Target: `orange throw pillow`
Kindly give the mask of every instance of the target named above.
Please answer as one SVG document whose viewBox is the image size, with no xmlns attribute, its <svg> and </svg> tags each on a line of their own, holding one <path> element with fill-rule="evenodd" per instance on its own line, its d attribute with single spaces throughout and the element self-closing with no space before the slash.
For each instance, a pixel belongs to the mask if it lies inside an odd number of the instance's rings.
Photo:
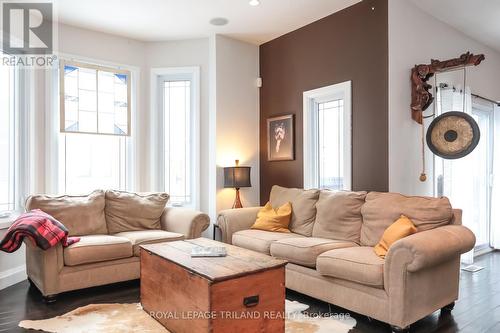
<svg viewBox="0 0 500 333">
<path fill-rule="evenodd" d="M 252 225 L 251 229 L 256 229 L 268 231 L 280 232 L 289 233 L 290 231 L 288 228 L 290 221 L 292 210 L 291 204 L 288 202 L 276 209 L 273 208 L 269 202 L 258 212 L 256 222 Z"/>
<path fill-rule="evenodd" d="M 381 239 L 377 245 L 374 248 L 375 254 L 384 259 L 391 245 L 398 240 L 417 232 L 416 228 L 412 221 L 407 217 L 401 214 L 401 217 L 397 220 L 385 230 Z"/>
</svg>

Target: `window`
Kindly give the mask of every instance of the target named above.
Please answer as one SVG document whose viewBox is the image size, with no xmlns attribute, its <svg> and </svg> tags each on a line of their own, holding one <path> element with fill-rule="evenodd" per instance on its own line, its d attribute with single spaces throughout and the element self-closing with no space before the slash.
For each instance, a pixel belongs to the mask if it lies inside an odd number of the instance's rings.
<svg viewBox="0 0 500 333">
<path fill-rule="evenodd" d="M 438 87 L 436 99 L 436 115 L 451 111 L 464 111 L 471 115 L 476 121 L 480 129 L 480 142 L 473 152 L 462 158 L 454 160 L 444 159 L 434 155 L 434 166 L 435 192 L 437 196 L 448 196 L 453 206 L 463 209 L 463 220 L 465 225 L 472 229 L 476 237 L 475 251 L 489 248 L 490 242 L 491 209 L 494 144 L 494 104 L 478 97 L 471 97 L 470 91 L 466 88 L 465 111 L 463 105 L 464 95 L 462 90 L 443 85 Z"/>
<path fill-rule="evenodd" d="M 351 190 L 351 81 L 342 83 L 305 92 L 304 93 L 304 188 L 317 188 L 335 190 Z"/>
<path fill-rule="evenodd" d="M 199 169 L 199 68 L 183 68 L 181 69 L 167 69 L 156 75 L 158 90 L 158 117 L 159 143 L 159 162 L 158 179 L 160 190 L 169 193 L 171 205 L 178 206 L 198 207 Z"/>
<path fill-rule="evenodd" d="M 60 133 L 59 150 L 59 192 L 67 194 L 85 194 L 97 189 L 127 189 L 127 141 L 126 137 L 120 137 L 104 135 L 97 135 L 66 133 Z"/>
<path fill-rule="evenodd" d="M 0 65 L 0 158 L 0 212 L 5 211 L 12 211 L 16 209 L 16 202 L 15 197 L 16 185 L 16 144 L 17 130 L 15 112 L 15 72 L 13 67 Z"/>
<path fill-rule="evenodd" d="M 57 192 L 68 194 L 81 194 L 88 193 L 96 189 L 128 189 L 129 160 L 131 105 L 130 71 L 70 62 L 62 62 L 60 69 L 60 86 L 61 102 L 58 164 L 59 172 Z"/>
<path fill-rule="evenodd" d="M 319 161 L 319 188 L 323 188 L 337 190 L 342 190 L 344 186 L 343 170 L 344 166 L 343 143 L 344 136 L 343 115 L 343 99 L 335 99 L 329 101 L 318 103 L 318 131 L 319 149 L 318 153 Z"/>
<path fill-rule="evenodd" d="M 99 66 L 67 62 L 62 62 L 61 69 L 61 89 L 64 97 L 61 101 L 61 132 L 70 132 L 119 135 L 130 135 L 130 71 L 107 68 Z"/>
</svg>

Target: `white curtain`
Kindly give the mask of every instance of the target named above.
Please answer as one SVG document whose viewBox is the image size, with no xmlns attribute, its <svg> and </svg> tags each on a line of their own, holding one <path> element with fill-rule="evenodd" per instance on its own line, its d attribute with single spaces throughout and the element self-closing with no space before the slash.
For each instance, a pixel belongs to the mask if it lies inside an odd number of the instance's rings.
<svg viewBox="0 0 500 333">
<path fill-rule="evenodd" d="M 495 249 L 500 249 L 500 107 L 497 105 L 495 105 L 494 112 L 494 142 L 493 165 L 493 176 L 492 195 L 491 222 L 490 245 Z"/>
<path fill-rule="evenodd" d="M 438 177 L 436 194 L 445 196 L 449 198 L 453 207 L 462 209 L 463 213 L 463 218 L 462 223 L 469 228 L 476 234 L 478 229 L 476 224 L 477 220 L 474 215 L 475 213 L 475 204 L 476 199 L 474 191 L 470 190 L 474 188 L 474 178 L 471 172 L 474 168 L 474 155 L 472 153 L 463 158 L 454 160 L 443 159 L 439 157 L 435 156 L 435 177 Z M 465 106 L 465 111 L 463 106 L 464 98 L 461 87 L 455 88 L 443 88 L 439 89 L 437 99 L 437 115 L 451 111 L 464 111 L 471 115 L 472 113 L 472 105 L 470 89 L 466 87 Z M 473 264 L 474 250 L 472 250 L 462 255 L 461 260 L 465 264 Z"/>
</svg>

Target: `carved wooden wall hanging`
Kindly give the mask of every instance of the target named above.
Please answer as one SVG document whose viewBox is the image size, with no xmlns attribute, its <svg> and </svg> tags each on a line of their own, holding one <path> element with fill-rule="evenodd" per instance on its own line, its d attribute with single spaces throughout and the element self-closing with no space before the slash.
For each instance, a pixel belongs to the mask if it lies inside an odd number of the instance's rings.
<svg viewBox="0 0 500 333">
<path fill-rule="evenodd" d="M 423 117 L 423 113 L 433 102 L 434 98 L 431 92 L 429 91 L 433 86 L 426 82 L 437 72 L 442 72 L 466 66 L 478 66 L 485 58 L 484 54 L 474 55 L 468 52 L 458 58 L 441 61 L 432 59 L 430 64 L 425 64 L 415 65 L 411 73 L 412 90 L 411 99 L 411 115 L 413 120 L 422 125 Z"/>
</svg>

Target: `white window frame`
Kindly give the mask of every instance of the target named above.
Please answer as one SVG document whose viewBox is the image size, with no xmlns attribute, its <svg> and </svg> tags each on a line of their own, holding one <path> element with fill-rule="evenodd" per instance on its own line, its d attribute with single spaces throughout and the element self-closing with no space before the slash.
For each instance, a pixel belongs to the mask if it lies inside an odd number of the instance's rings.
<svg viewBox="0 0 500 333">
<path fill-rule="evenodd" d="M 191 190 L 192 200 L 191 204 L 182 206 L 194 209 L 200 209 L 200 68 L 197 66 L 185 67 L 152 68 L 150 77 L 151 97 L 151 139 L 153 150 L 152 149 L 151 180 L 151 188 L 157 191 L 165 191 L 165 177 L 164 173 L 165 167 L 164 141 L 165 132 L 163 126 L 163 109 L 162 100 L 159 95 L 160 91 L 160 79 L 166 77 L 172 80 L 191 80 L 192 91 L 191 100 L 192 109 L 191 120 L 191 139 L 192 147 L 190 156 L 191 160 L 191 168 L 190 172 L 191 182 Z M 168 205 L 173 205 L 170 201 Z"/>
<path fill-rule="evenodd" d="M 60 64 L 52 69 L 48 70 L 45 79 L 46 90 L 45 95 L 46 106 L 45 121 L 46 158 L 45 161 L 45 193 L 56 195 L 61 194 L 61 185 L 59 179 L 59 172 L 61 171 L 59 167 L 59 151 L 61 142 L 61 136 L 68 134 L 89 135 L 84 133 L 74 132 L 65 133 L 60 131 L 60 115 L 61 117 L 60 105 L 62 91 L 59 86 L 61 82 L 60 77 Z M 58 59 L 78 63 L 82 63 L 109 68 L 113 70 L 125 70 L 130 72 L 129 82 L 130 96 L 130 117 L 129 130 L 132 136 L 123 136 L 126 140 L 126 171 L 125 190 L 132 191 L 136 190 L 140 185 L 140 176 L 138 173 L 140 161 L 137 160 L 137 124 L 138 118 L 137 113 L 138 91 L 140 84 L 139 80 L 140 76 L 140 68 L 123 64 L 115 63 L 98 59 L 82 57 L 74 54 L 60 53 Z M 108 135 L 106 134 L 96 134 L 99 135 Z"/>
<path fill-rule="evenodd" d="M 303 92 L 303 147 L 304 189 L 319 188 L 319 139 L 318 116 L 318 104 L 324 102 L 336 99 L 343 99 L 344 103 L 344 140 L 345 144 L 344 151 L 344 190 L 352 190 L 352 80 Z"/>
<path fill-rule="evenodd" d="M 9 108 L 7 111 L 9 114 L 9 132 L 8 130 L 9 149 L 7 158 L 8 164 L 8 171 L 9 175 L 8 186 L 9 199 L 7 204 L 12 205 L 11 209 L 4 210 L 0 211 L 2 214 L 10 214 L 18 209 L 18 171 L 19 167 L 18 162 L 19 145 L 18 138 L 20 138 L 19 131 L 20 128 L 19 123 L 19 118 L 18 105 L 20 89 L 18 68 L 14 67 L 9 67 L 9 83 L 13 91 L 13 96 L 11 95 L 9 101 Z M 5 56 L 1 52 L 0 55 Z M 12 195 L 12 203 L 10 198 Z"/>
<path fill-rule="evenodd" d="M 0 229 L 8 228 L 16 218 L 24 211 L 25 201 L 33 188 L 33 171 L 31 167 L 34 157 L 32 147 L 34 144 L 34 134 L 33 136 L 34 121 L 32 112 L 33 108 L 34 98 L 33 94 L 34 88 L 34 70 L 21 70 L 16 66 L 13 70 L 14 97 L 11 101 L 11 106 L 14 116 L 11 120 L 11 124 L 14 128 L 14 139 L 13 151 L 8 158 L 14 158 L 12 165 L 13 188 L 14 204 L 13 210 L 8 211 L 9 215 L 0 219 Z M 10 57 L 10 55 L 6 54 L 0 49 L 0 56 L 5 56 Z"/>
</svg>

